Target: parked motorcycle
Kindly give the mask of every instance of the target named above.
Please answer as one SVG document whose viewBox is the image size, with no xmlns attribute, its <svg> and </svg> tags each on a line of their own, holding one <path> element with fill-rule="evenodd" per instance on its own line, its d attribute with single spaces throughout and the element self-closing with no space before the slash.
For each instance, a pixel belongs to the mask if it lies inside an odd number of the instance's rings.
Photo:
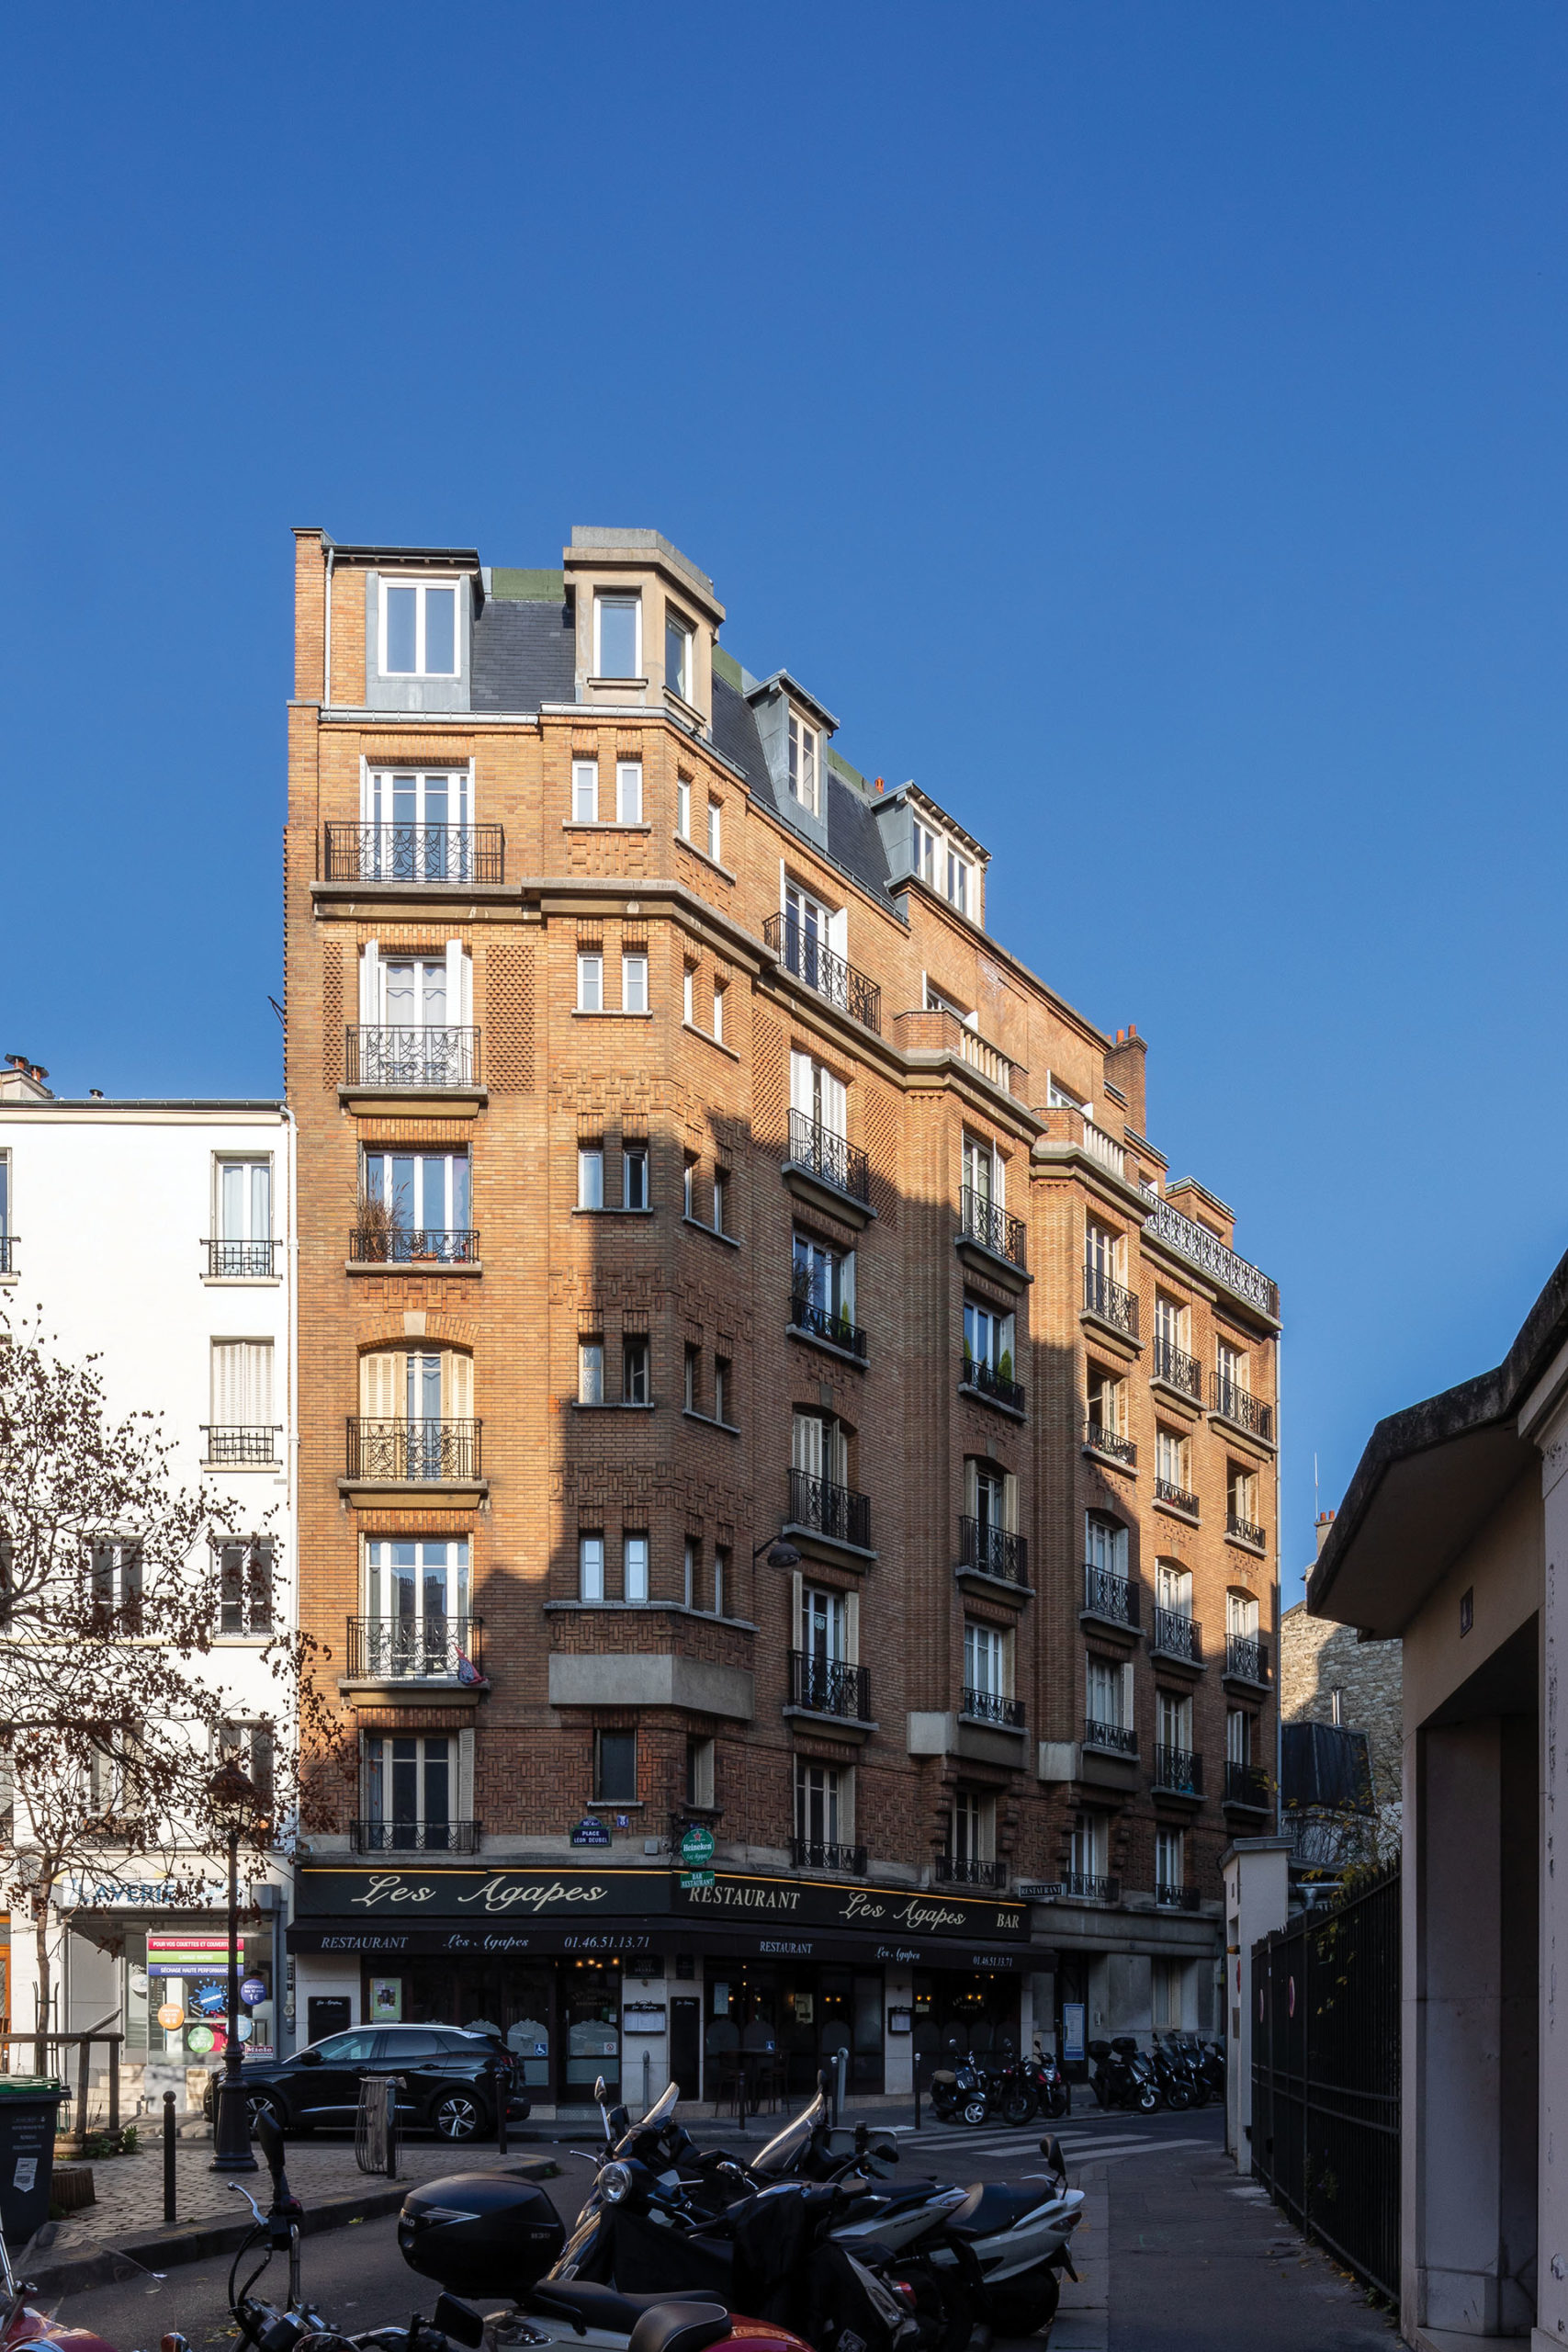
<svg viewBox="0 0 1568 2352">
<path fill-rule="evenodd" d="M 1037 2111 L 1055 2121 L 1071 2114 L 1071 2086 L 1055 2056 L 1044 2053 L 1037 2040 L 1029 2064 L 1034 2088 Z"/>
<path fill-rule="evenodd" d="M 1206 2094 L 1200 2084 L 1189 2055 L 1173 2039 L 1162 2043 L 1157 2034 L 1151 2034 L 1151 2047 L 1148 2056 L 1163 2099 L 1172 2112 L 1183 2112 L 1201 2104 Z"/>
<path fill-rule="evenodd" d="M 93 2332 L 67 2326 L 29 2301 L 39 2290 L 14 2270 L 4 2239 L 0 2235 L 0 2346 L 6 2352 L 26 2346 L 29 2352 L 113 2352 L 105 2340 Z"/>
<path fill-rule="evenodd" d="M 1149 2057 L 1139 2050 L 1133 2036 L 1117 2036 L 1111 2040 L 1098 2040 L 1088 2043 L 1088 2054 L 1090 2061 L 1090 2085 L 1100 2109 L 1117 2107 L 1145 2113 L 1155 2112 L 1160 2103 L 1160 2089 Z"/>
</svg>

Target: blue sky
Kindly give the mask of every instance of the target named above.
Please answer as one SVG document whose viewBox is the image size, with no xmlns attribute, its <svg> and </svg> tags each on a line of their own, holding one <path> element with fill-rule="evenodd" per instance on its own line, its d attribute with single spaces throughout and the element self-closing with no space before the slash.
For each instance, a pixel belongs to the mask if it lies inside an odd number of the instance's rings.
<svg viewBox="0 0 1568 2352">
<path fill-rule="evenodd" d="M 1377 1415 L 1496 1360 L 1567 1239 L 1563 1062 L 1564 208 L 1568 17 L 1557 5 L 1133 6 L 421 9 L 378 6 L 14 10 L 0 121 L 5 275 L 3 638 L 8 678 L 1 1047 L 31 1052 L 67 1091 L 265 1093 L 279 1085 L 279 855 L 293 523 L 321 523 L 340 537 L 476 544 L 494 562 L 551 563 L 574 521 L 654 524 L 716 576 L 733 650 L 758 671 L 786 662 L 840 714 L 843 752 L 864 769 L 922 781 L 992 847 L 992 927 L 1096 1021 L 1150 1037 L 1150 1129 L 1172 1158 L 1238 1208 L 1238 1245 L 1280 1280 L 1285 1300 L 1286 1579 L 1311 1550 L 1314 1453 L 1333 1504 Z"/>
</svg>

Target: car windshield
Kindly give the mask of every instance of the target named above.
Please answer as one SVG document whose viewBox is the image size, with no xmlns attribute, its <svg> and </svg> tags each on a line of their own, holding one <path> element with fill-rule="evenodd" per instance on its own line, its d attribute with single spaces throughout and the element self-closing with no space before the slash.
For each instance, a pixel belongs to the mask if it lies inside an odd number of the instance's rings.
<svg viewBox="0 0 1568 2352">
<path fill-rule="evenodd" d="M 814 2099 L 760 2152 L 750 2167 L 753 2174 L 770 2175 L 785 2171 L 804 2150 L 815 2130 L 827 2124 L 829 2111 L 825 2095 L 819 2090 Z"/>
</svg>

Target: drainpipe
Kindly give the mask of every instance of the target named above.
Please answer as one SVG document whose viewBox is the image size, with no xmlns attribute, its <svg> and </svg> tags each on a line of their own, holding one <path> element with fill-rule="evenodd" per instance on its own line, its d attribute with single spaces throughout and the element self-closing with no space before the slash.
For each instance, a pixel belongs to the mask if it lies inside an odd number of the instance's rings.
<svg viewBox="0 0 1568 2352">
<path fill-rule="evenodd" d="M 300 1594 L 299 1523 L 299 1453 L 298 1351 L 299 1331 L 299 1252 L 297 1208 L 298 1125 L 290 1105 L 283 1105 L 288 1148 L 288 1225 L 286 1251 L 288 1288 L 288 1373 L 287 1388 L 288 1422 L 287 1510 L 294 1544 L 289 1577 L 295 1596 L 293 1631 L 298 1631 Z M 287 1926 L 294 1913 L 295 1869 L 291 1862 L 280 1896 L 279 1907 L 274 1917 L 274 2047 L 279 2058 L 292 2054 L 297 2039 L 294 2022 L 287 2016 L 288 1962 Z M 299 1739 L 298 1713 L 290 1732 L 291 1744 Z"/>
<path fill-rule="evenodd" d="M 330 708 L 332 702 L 332 594 L 335 547 L 329 541 L 326 551 L 324 638 L 323 707 Z"/>
</svg>

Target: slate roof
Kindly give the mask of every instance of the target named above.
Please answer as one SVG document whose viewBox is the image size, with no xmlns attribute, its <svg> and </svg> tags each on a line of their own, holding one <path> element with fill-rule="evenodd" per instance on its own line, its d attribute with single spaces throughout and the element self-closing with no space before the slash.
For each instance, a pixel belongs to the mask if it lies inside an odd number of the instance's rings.
<svg viewBox="0 0 1568 2352">
<path fill-rule="evenodd" d="M 475 619 L 472 642 L 471 704 L 476 712 L 537 711 L 542 702 L 571 702 L 575 694 L 575 649 L 572 618 L 564 602 L 511 601 L 491 595 Z"/>
</svg>

